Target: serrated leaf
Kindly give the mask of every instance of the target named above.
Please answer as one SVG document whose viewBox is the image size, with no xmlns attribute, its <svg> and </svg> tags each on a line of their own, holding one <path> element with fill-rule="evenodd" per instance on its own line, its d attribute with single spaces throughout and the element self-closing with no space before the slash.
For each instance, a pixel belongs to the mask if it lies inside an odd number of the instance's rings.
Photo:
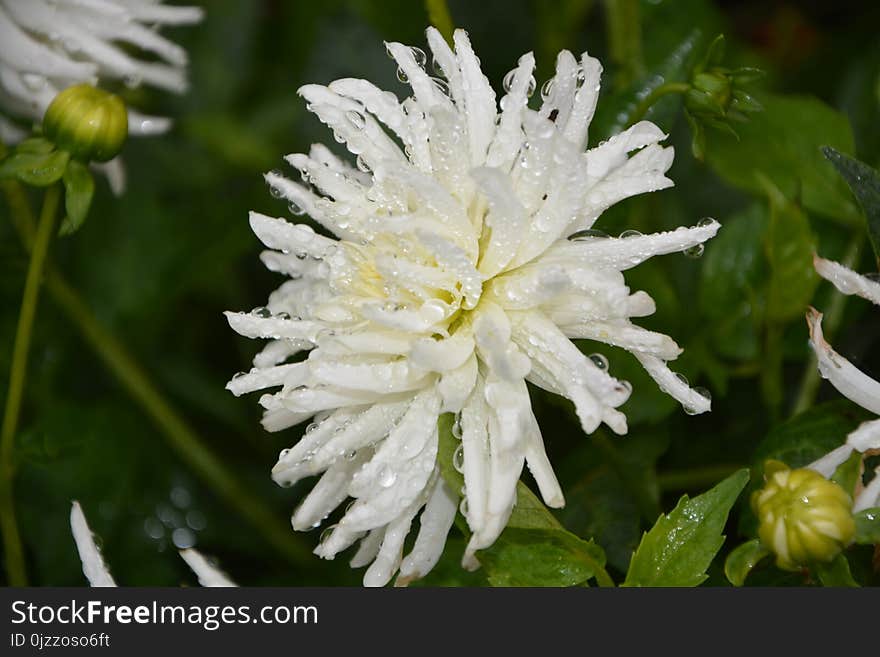
<svg viewBox="0 0 880 657">
<path fill-rule="evenodd" d="M 479 551 L 479 560 L 487 572 L 490 584 L 494 586 L 573 586 L 581 584 L 596 576 L 598 567 L 604 566 L 605 556 L 601 548 L 592 541 L 586 541 L 566 531 L 549 529 L 522 529 L 509 526 L 490 549 Z"/>
<path fill-rule="evenodd" d="M 848 561 L 842 552 L 829 563 L 816 565 L 814 569 L 823 586 L 828 587 L 859 587 L 860 585 L 853 578 Z"/>
<path fill-rule="evenodd" d="M 844 179 L 858 201 L 866 217 L 868 234 L 877 260 L 880 261 L 880 172 L 864 163 L 837 150 L 830 146 L 823 146 L 821 150 L 840 175 Z"/>
<path fill-rule="evenodd" d="M 743 585 L 746 578 L 756 565 L 771 553 L 761 543 L 759 539 L 753 539 L 737 547 L 730 553 L 725 561 L 724 570 L 726 577 L 731 584 L 738 587 Z"/>
<path fill-rule="evenodd" d="M 737 126 L 738 139 L 714 130 L 707 133 L 707 161 L 720 176 L 734 186 L 759 194 L 764 192 L 757 176 L 762 175 L 771 181 L 789 199 L 799 199 L 806 209 L 850 223 L 858 222 L 859 213 L 847 189 L 819 150 L 822 145 L 829 145 L 843 152 L 854 152 L 852 131 L 846 116 L 813 97 L 769 94 L 758 98 L 765 110 L 751 116 L 749 121 Z"/>
<path fill-rule="evenodd" d="M 686 494 L 668 515 L 662 515 L 651 530 L 645 533 L 631 561 L 624 586 L 665 586 L 686 587 L 697 586 L 707 578 L 706 570 L 725 539 L 722 532 L 730 510 L 749 478 L 749 470 L 741 469 L 707 492 L 690 500 Z"/>
<path fill-rule="evenodd" d="M 62 177 L 65 189 L 65 206 L 67 214 L 62 223 L 59 232 L 63 235 L 71 234 L 80 228 L 86 219 L 94 193 L 95 185 L 93 176 L 86 165 L 76 161 L 70 161 Z"/>
<path fill-rule="evenodd" d="M 853 515 L 856 527 L 855 536 L 855 543 L 863 545 L 875 545 L 880 544 L 880 507 L 872 507 L 861 511 Z"/>
<path fill-rule="evenodd" d="M 770 272 L 767 288 L 766 314 L 769 321 L 783 322 L 804 314 L 818 282 L 818 277 L 814 270 L 812 260 L 815 249 L 815 242 L 807 216 L 796 204 L 788 200 L 769 179 L 762 178 L 762 183 L 770 203 L 770 219 L 764 237 L 764 249 Z"/>
<path fill-rule="evenodd" d="M 69 153 L 62 151 L 53 151 L 48 153 L 20 152 L 13 152 L 0 163 L 0 178 L 16 178 L 24 183 L 36 186 L 48 186 L 59 180 L 62 176 L 69 161 Z"/>
</svg>

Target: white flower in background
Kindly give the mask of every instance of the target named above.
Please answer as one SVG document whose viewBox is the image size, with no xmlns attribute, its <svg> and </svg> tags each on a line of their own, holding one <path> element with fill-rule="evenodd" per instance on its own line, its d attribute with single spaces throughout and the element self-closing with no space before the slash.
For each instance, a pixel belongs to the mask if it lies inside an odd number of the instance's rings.
<svg viewBox="0 0 880 657">
<path fill-rule="evenodd" d="M 670 337 L 637 327 L 629 320 L 654 313 L 655 303 L 646 292 L 630 292 L 621 273 L 655 255 L 698 248 L 720 228 L 714 219 L 666 233 L 610 238 L 590 229 L 603 210 L 624 198 L 673 185 L 666 176 L 674 151 L 659 145 L 666 135 L 652 123 L 642 122 L 587 152 L 587 131 L 598 97 L 601 67 L 597 59 L 560 52 L 554 77 L 543 86 L 540 110 L 527 107 L 535 86 L 533 54 L 526 54 L 505 79 L 500 106 L 464 31 L 454 33 L 454 53 L 435 29 L 427 30 L 439 79 L 424 72 L 426 53 L 394 42 L 386 46 L 414 94 L 403 101 L 362 79 L 342 79 L 325 86 L 307 85 L 299 90 L 309 107 L 357 159 L 353 168 L 320 144 L 286 160 L 302 173 L 303 185 L 272 172 L 265 177 L 274 194 L 289 201 L 293 214 L 307 214 L 335 238 L 318 235 L 309 226 L 251 213 L 251 228 L 270 249 L 261 255 L 266 266 L 289 277 L 263 307 L 248 313 L 226 313 L 231 327 L 246 337 L 271 339 L 249 373 L 236 376 L 227 386 L 236 395 L 264 388 L 281 387 L 261 398 L 265 429 L 276 432 L 314 417 L 301 441 L 281 454 L 272 476 L 281 486 L 324 473 L 292 517 L 295 530 L 314 528 L 349 497 L 354 498 L 339 522 L 326 532 L 315 553 L 327 559 L 361 539 L 351 565 L 369 565 L 363 583 L 382 586 L 399 570 L 398 584 L 425 575 L 439 558 L 458 506 L 459 492 L 448 489 L 437 467 L 439 414 L 456 413 L 454 433 L 462 440 L 454 462 L 463 473 L 466 491 L 461 510 L 473 532 L 463 563 L 476 568 L 475 551 L 490 546 L 505 526 L 515 501 L 515 485 L 527 463 L 548 506 L 565 504 L 532 412 L 526 382 L 571 399 L 586 433 L 604 423 L 619 435 L 627 432 L 626 416 L 617 409 L 630 396 L 630 385 L 611 376 L 605 358 L 584 356 L 570 339 L 591 339 L 630 350 L 662 388 L 693 413 L 708 411 L 711 403 L 666 367 L 682 351 Z M 404 540 L 420 510 L 420 530 L 411 552 L 401 560 Z M 286 362 L 307 349 L 308 359 Z"/>
<path fill-rule="evenodd" d="M 92 587 L 115 587 L 116 583 L 104 561 L 102 554 L 88 525 L 79 503 L 74 501 L 72 505 L 70 520 L 72 532 L 82 564 L 84 574 Z M 200 553 L 196 549 L 189 548 L 179 551 L 182 557 L 196 575 L 201 585 L 205 587 L 236 587 L 235 583 L 230 580 L 228 576 L 211 563 Z"/>
<path fill-rule="evenodd" d="M 57 93 L 73 84 L 86 83 L 97 85 L 103 80 L 121 80 L 130 87 L 144 84 L 178 93 L 186 90 L 187 52 L 159 34 L 156 28 L 165 25 L 191 24 L 201 20 L 203 13 L 199 7 L 168 6 L 157 0 L 0 0 L 0 110 L 8 115 L 38 121 Z M 162 117 L 148 116 L 129 109 L 129 134 L 137 136 L 159 134 L 169 129 L 170 120 Z M 14 124 L 0 117 L 0 137 L 8 144 L 25 136 Z M 109 173 L 115 188 L 122 185 L 118 164 Z"/>
<path fill-rule="evenodd" d="M 859 370 L 845 358 L 841 356 L 825 341 L 821 326 L 822 314 L 811 308 L 806 317 L 810 332 L 810 343 L 817 357 L 820 374 L 840 392 L 852 401 L 875 414 L 880 415 L 880 383 Z M 864 422 L 848 436 L 844 444 L 807 467 L 815 470 L 827 478 L 831 476 L 837 467 L 849 458 L 853 451 L 864 453 L 870 450 L 880 450 L 880 418 Z M 817 256 L 814 260 L 815 269 L 821 276 L 830 282 L 843 294 L 856 295 L 880 306 L 880 283 L 863 276 L 835 262 L 823 259 Z M 880 467 L 869 484 L 856 492 L 853 508 L 854 513 L 880 504 Z"/>
</svg>

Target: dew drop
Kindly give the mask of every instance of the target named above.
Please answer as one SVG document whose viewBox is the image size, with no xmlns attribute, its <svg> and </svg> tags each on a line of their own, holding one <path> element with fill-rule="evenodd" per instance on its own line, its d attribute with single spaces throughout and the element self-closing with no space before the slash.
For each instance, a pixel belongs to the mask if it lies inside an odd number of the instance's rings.
<svg viewBox="0 0 880 657">
<path fill-rule="evenodd" d="M 706 227 L 711 225 L 715 222 L 714 218 L 710 217 L 704 217 L 698 222 L 697 226 L 700 227 Z"/>
<path fill-rule="evenodd" d="M 868 273 L 864 275 L 864 279 L 865 278 L 872 282 L 876 283 L 880 283 L 880 272 L 874 272 L 872 273 Z"/>
<path fill-rule="evenodd" d="M 460 418 L 456 418 L 452 426 L 452 434 L 455 439 L 461 440 L 462 436 L 462 430 L 460 420 Z"/>
<path fill-rule="evenodd" d="M 371 169 L 364 159 L 362 155 L 358 155 L 356 159 L 356 165 L 359 170 L 365 173 L 371 173 Z"/>
<path fill-rule="evenodd" d="M 389 488 L 394 484 L 397 478 L 397 474 L 388 465 L 384 465 L 379 472 L 379 483 L 382 488 Z"/>
<path fill-rule="evenodd" d="M 427 56 L 425 52 L 421 49 L 417 47 L 411 47 L 410 49 L 413 56 L 415 60 L 419 67 L 424 68 L 427 62 Z"/>
<path fill-rule="evenodd" d="M 589 358 L 593 363 L 596 367 L 604 371 L 607 371 L 609 367 L 609 362 L 607 358 L 603 354 L 599 353 L 594 353 L 589 356 Z"/>
<path fill-rule="evenodd" d="M 594 239 L 602 239 L 611 237 L 606 233 L 596 229 L 585 229 L 587 230 L 578 231 L 569 236 L 568 240 L 577 242 L 580 241 L 588 241 Z"/>
<path fill-rule="evenodd" d="M 540 93 L 542 99 L 545 101 L 549 98 L 552 93 L 555 81 L 554 82 L 554 78 L 550 78 L 542 85 Z"/>
<path fill-rule="evenodd" d="M 689 382 L 686 376 L 681 373 L 675 373 L 675 377 L 684 385 L 689 387 Z"/>
<path fill-rule="evenodd" d="M 467 498 L 465 496 L 461 501 L 459 507 L 459 511 L 463 516 L 467 517 L 469 509 L 468 504 Z"/>
<path fill-rule="evenodd" d="M 687 257 L 695 259 L 700 258 L 703 254 L 705 249 L 704 244 L 700 243 L 683 250 L 683 254 Z"/>
<path fill-rule="evenodd" d="M 464 452 L 463 445 L 459 444 L 456 449 L 453 455 L 453 465 L 456 471 L 463 474 L 464 470 Z"/>
<path fill-rule="evenodd" d="M 710 391 L 703 387 L 694 387 L 693 390 L 698 394 L 710 401 L 711 401 L 712 397 Z"/>
<path fill-rule="evenodd" d="M 264 307 L 257 307 L 252 310 L 251 313 L 261 318 L 272 318 L 272 312 L 267 307 L 263 306 Z"/>
<path fill-rule="evenodd" d="M 319 541 L 321 544 L 327 541 L 337 526 L 336 524 L 329 526 L 323 530 L 320 536 Z"/>
<path fill-rule="evenodd" d="M 513 83 L 515 76 L 516 71 L 515 69 L 508 72 L 505 76 L 503 80 L 503 87 L 505 91 L 509 93 L 512 89 Z"/>
<path fill-rule="evenodd" d="M 636 230 L 631 229 L 622 232 L 619 237 L 622 239 L 625 239 L 633 237 L 638 237 L 642 236 L 642 233 Z"/>
<path fill-rule="evenodd" d="M 346 118 L 353 128 L 359 131 L 364 129 L 366 122 L 364 115 L 354 110 L 350 110 L 345 113 Z"/>
<path fill-rule="evenodd" d="M 398 68 L 397 71 L 397 78 L 400 82 L 405 84 L 409 81 L 408 77 L 402 68 Z"/>
</svg>

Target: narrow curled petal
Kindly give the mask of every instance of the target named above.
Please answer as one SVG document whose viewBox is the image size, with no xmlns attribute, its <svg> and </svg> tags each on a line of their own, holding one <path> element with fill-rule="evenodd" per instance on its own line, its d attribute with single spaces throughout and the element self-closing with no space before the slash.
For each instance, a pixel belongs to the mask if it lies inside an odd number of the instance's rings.
<svg viewBox="0 0 880 657">
<path fill-rule="evenodd" d="M 78 502 L 74 501 L 72 505 L 70 519 L 71 529 L 82 564 L 83 572 L 92 587 L 115 587 L 116 584 L 105 562 Z"/>
<path fill-rule="evenodd" d="M 815 254 L 814 259 L 814 267 L 819 275 L 833 284 L 843 294 L 859 296 L 870 301 L 876 305 L 880 305 L 880 282 L 867 278 L 836 262 L 821 258 Z"/>
<path fill-rule="evenodd" d="M 839 392 L 854 402 L 874 413 L 880 414 L 880 383 L 869 377 L 852 365 L 848 360 L 837 354 L 825 340 L 823 334 L 821 324 L 822 314 L 811 308 L 807 314 L 807 322 L 810 332 L 810 343 L 816 355 L 820 372 Z"/>
<path fill-rule="evenodd" d="M 190 568 L 196 575 L 200 584 L 204 587 L 236 587 L 237 585 L 221 570 L 198 551 L 192 548 L 188 548 L 180 551 L 181 556 Z"/>
</svg>

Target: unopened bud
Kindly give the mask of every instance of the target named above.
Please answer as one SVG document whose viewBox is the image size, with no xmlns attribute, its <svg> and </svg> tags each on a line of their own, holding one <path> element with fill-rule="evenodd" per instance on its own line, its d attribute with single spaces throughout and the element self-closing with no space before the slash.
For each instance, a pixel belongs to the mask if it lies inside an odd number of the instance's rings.
<svg viewBox="0 0 880 657">
<path fill-rule="evenodd" d="M 758 533 L 762 544 L 775 553 L 777 566 L 786 570 L 796 570 L 817 562 L 828 562 L 838 555 L 853 539 L 855 531 L 851 498 L 839 485 L 808 469 L 790 469 L 778 463 L 771 463 L 767 469 L 765 486 L 752 495 L 751 504 L 760 522 Z"/>
<path fill-rule="evenodd" d="M 43 120 L 44 135 L 60 149 L 68 152 L 75 158 L 82 161 L 108 161 L 119 153 L 127 137 L 128 131 L 127 111 L 124 103 L 118 96 L 86 84 L 79 84 L 70 87 L 59 93 L 48 107 Z"/>
</svg>

